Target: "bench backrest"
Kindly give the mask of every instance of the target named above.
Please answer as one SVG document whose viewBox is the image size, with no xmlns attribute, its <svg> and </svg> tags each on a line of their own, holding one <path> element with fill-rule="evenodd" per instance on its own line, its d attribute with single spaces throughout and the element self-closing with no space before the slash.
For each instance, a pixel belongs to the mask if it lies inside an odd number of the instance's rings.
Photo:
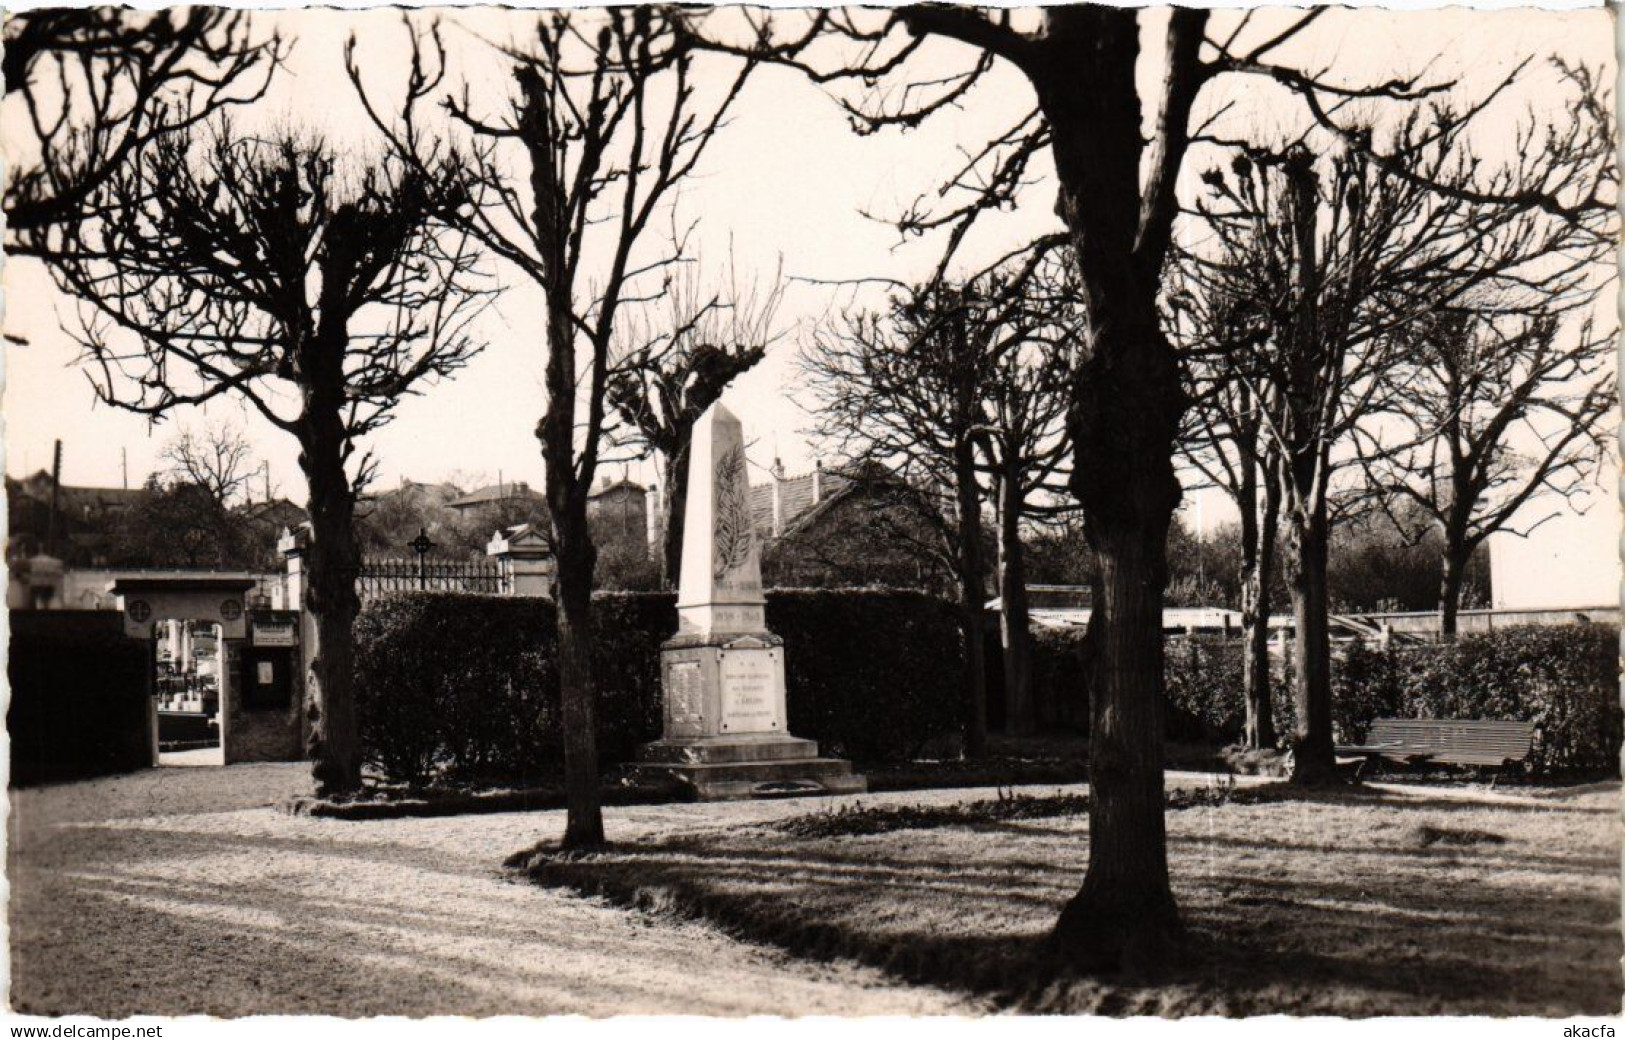
<svg viewBox="0 0 1625 1040">
<path fill-rule="evenodd" d="M 1378 719 L 1373 722 L 1366 740 L 1367 745 L 1395 744 L 1400 750 L 1431 754 L 1436 761 L 1469 765 L 1499 765 L 1508 761 L 1521 761 L 1530 755 L 1535 731 L 1535 723 L 1503 720 L 1446 720 Z"/>
</svg>

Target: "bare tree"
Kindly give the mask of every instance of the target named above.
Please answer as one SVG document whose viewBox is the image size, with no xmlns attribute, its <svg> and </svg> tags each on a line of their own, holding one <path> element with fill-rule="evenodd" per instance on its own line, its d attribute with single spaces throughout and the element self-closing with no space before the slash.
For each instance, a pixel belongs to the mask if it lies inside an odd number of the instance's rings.
<svg viewBox="0 0 1625 1040">
<path fill-rule="evenodd" d="M 252 447 L 239 429 L 227 422 L 198 429 L 186 426 L 162 448 L 161 459 L 168 464 L 169 472 L 173 479 L 203 488 L 223 512 L 229 508 L 259 472 L 259 466 L 253 462 Z"/>
<path fill-rule="evenodd" d="M 660 563 L 663 585 L 674 588 L 680 567 L 689 452 L 694 425 L 733 380 L 759 363 L 777 335 L 773 322 L 784 291 L 776 275 L 765 290 L 758 286 L 742 287 L 734 274 L 723 292 L 707 293 L 692 269 L 678 274 L 663 299 L 637 309 L 617 332 L 616 367 L 607 385 L 607 401 L 647 451 L 658 453 L 662 459 L 660 509 Z"/>
<path fill-rule="evenodd" d="M 1064 433 L 1057 429 L 1065 409 L 1065 396 L 1055 392 L 1071 372 L 1077 330 L 1046 290 L 1036 290 L 1036 263 L 975 285 L 949 287 L 941 282 L 895 295 L 887 311 L 854 313 L 812 337 L 801 357 L 815 407 L 815 432 L 848 456 L 871 458 L 914 487 L 951 489 L 955 508 L 919 511 L 936 525 L 958 581 L 962 628 L 966 649 L 967 753 L 979 757 L 986 751 L 986 687 L 982 629 L 987 573 L 983 544 L 984 475 L 1001 488 L 1005 584 L 1018 583 L 1017 610 L 1024 604 L 1025 582 L 1021 567 L 1020 522 L 1035 506 L 1034 495 L 1055 488 L 1053 479 L 1064 455 Z M 1016 702 L 1018 726 L 1031 721 L 1031 705 Z"/>
<path fill-rule="evenodd" d="M 675 266 L 685 261 L 686 231 L 662 242 L 650 227 L 721 128 L 756 63 L 746 59 L 710 91 L 695 78 L 695 52 L 667 8 L 637 7 L 594 12 L 558 11 L 539 16 L 531 48 L 503 52 L 513 65 L 516 91 L 510 110 L 492 118 L 473 111 L 468 95 L 444 100 L 454 122 L 470 135 L 473 199 L 459 213 L 460 226 L 542 291 L 546 308 L 546 406 L 536 430 L 546 469 L 546 493 L 557 563 L 558 632 L 567 796 L 565 847 L 591 847 L 604 842 L 595 733 L 595 690 L 590 657 L 590 612 L 596 551 L 587 521 L 588 498 L 610 437 L 609 387 L 617 374 L 614 351 L 624 307 L 659 299 Z M 400 111 L 390 115 L 361 94 L 375 120 L 409 163 L 427 147 L 417 109 L 441 91 L 445 55 L 437 30 L 413 34 L 411 72 Z M 352 80 L 361 87 L 352 38 L 349 64 Z"/>
<path fill-rule="evenodd" d="M 1310 137 L 1277 153 L 1255 150 L 1205 177 L 1210 193 L 1198 205 L 1217 244 L 1217 260 L 1195 262 L 1193 279 L 1243 321 L 1254 321 L 1250 348 L 1235 360 L 1281 464 L 1279 471 L 1296 631 L 1294 777 L 1311 782 L 1334 777 L 1327 567 L 1337 474 L 1361 460 L 1350 451 L 1361 428 L 1399 402 L 1405 331 L 1430 314 L 1485 298 L 1569 300 L 1590 290 L 1595 259 L 1607 246 L 1610 216 L 1591 201 L 1611 175 L 1611 153 L 1587 137 L 1547 138 L 1544 149 L 1530 145 L 1515 162 L 1491 170 L 1474 155 L 1467 130 L 1483 100 L 1462 111 L 1441 104 L 1404 118 L 1374 150 L 1375 130 L 1358 135 L 1359 148 L 1335 134 L 1317 158 Z M 1560 200 L 1579 198 L 1586 208 L 1572 214 Z M 1530 205 L 1525 198 L 1557 199 L 1549 205 Z"/>
<path fill-rule="evenodd" d="M 206 542 L 214 548 L 214 565 L 219 566 L 240 555 L 248 536 L 239 519 L 231 515 L 230 509 L 259 470 L 252 458 L 252 447 L 236 427 L 223 423 L 198 429 L 186 427 L 164 445 L 159 458 L 167 464 L 168 492 L 187 489 L 184 494 L 171 494 L 170 513 L 188 513 L 187 526 L 207 534 Z"/>
<path fill-rule="evenodd" d="M 11 124 L 20 132 L 7 158 L 18 163 L 8 173 L 5 205 L 7 251 L 15 255 L 41 255 L 54 250 L 53 232 L 96 214 L 100 189 L 141 150 L 164 135 L 189 128 L 230 107 L 261 99 L 287 49 L 276 35 L 257 40 L 249 13 L 202 6 L 154 12 L 108 7 L 44 9 L 7 12 L 3 66 L 7 103 L 21 107 L 25 115 Z"/>
<path fill-rule="evenodd" d="M 896 295 L 885 312 L 855 312 L 813 335 L 803 349 L 801 362 L 815 406 L 815 433 L 845 456 L 877 462 L 910 487 L 947 489 L 953 509 L 920 511 L 930 519 L 958 582 L 961 628 L 965 651 L 966 753 L 974 758 L 986 754 L 987 703 L 982 620 L 987 592 L 987 574 L 983 546 L 983 469 L 977 440 L 985 435 L 984 397 L 994 377 L 998 353 L 989 347 L 998 334 L 993 323 L 981 319 L 986 302 L 977 289 L 954 289 L 942 285 Z"/>
<path fill-rule="evenodd" d="M 1180 451 L 1206 484 L 1221 489 L 1238 509 L 1239 552 L 1237 571 L 1245 646 L 1243 658 L 1244 721 L 1243 746 L 1252 749 L 1268 749 L 1276 746 L 1269 646 L 1275 556 L 1281 495 L 1279 450 L 1263 426 L 1266 410 L 1256 396 L 1269 391 L 1250 380 L 1248 351 L 1258 349 L 1258 331 L 1231 299 L 1186 291 L 1186 276 L 1180 264 L 1171 267 L 1165 292 L 1170 333 L 1184 356 L 1191 403 Z"/>
<path fill-rule="evenodd" d="M 1385 450 L 1374 436 L 1363 453 L 1372 485 L 1383 497 L 1394 523 L 1417 541 L 1433 528 L 1442 533 L 1439 605 L 1441 634 L 1454 637 L 1469 560 L 1491 535 L 1501 530 L 1522 535 L 1557 515 L 1557 509 L 1532 517 L 1525 508 L 1543 499 L 1559 499 L 1571 507 L 1587 495 L 1607 452 L 1618 401 L 1612 359 L 1617 329 L 1595 336 L 1590 322 L 1563 324 L 1558 316 L 1447 310 L 1431 316 L 1405 332 L 1406 362 L 1398 368 L 1393 413 L 1404 422 L 1400 451 Z M 1563 310 L 1567 303 L 1547 297 L 1538 310 Z M 1391 508 L 1394 503 L 1410 504 L 1411 510 Z"/>
<path fill-rule="evenodd" d="M 1000 614 L 1005 701 L 1005 730 L 1015 735 L 1031 734 L 1038 727 L 1032 691 L 1031 644 L 1023 532 L 1029 521 L 1047 523 L 1076 510 L 1066 489 L 1071 448 L 1066 419 L 1070 404 L 1070 384 L 1081 357 L 1081 321 L 1063 268 L 1044 264 L 1021 285 L 1010 290 L 1018 294 L 1011 304 L 1020 310 L 1019 318 L 1005 316 L 1006 335 L 992 342 L 995 356 L 989 381 L 981 393 L 982 429 L 977 439 L 997 507 Z"/>
<path fill-rule="evenodd" d="M 437 227 L 435 216 L 458 205 L 459 171 L 445 166 L 431 174 L 387 160 L 341 170 L 333 152 L 320 142 L 244 136 L 222 121 L 209 134 L 167 134 L 107 178 L 95 196 L 96 220 L 72 227 L 62 248 L 45 256 L 59 287 L 83 301 L 79 334 L 96 391 L 106 403 L 157 419 L 189 405 L 235 395 L 299 443 L 312 527 L 306 605 L 318 621 L 309 749 L 319 790 L 327 794 L 354 792 L 361 782 L 352 691 L 353 621 L 360 607 L 354 587 L 359 555 L 353 523 L 357 493 L 372 473 L 369 457 L 355 454 L 363 438 L 387 422 L 399 400 L 463 365 L 478 349 L 466 329 L 484 298 L 473 282 L 474 256 L 466 241 Z"/>
</svg>

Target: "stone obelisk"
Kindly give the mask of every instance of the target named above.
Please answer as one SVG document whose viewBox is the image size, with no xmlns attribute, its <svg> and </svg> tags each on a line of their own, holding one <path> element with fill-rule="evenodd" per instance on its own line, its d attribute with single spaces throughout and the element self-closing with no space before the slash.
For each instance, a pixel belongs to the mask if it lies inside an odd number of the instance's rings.
<svg viewBox="0 0 1625 1040">
<path fill-rule="evenodd" d="M 845 761 L 818 757 L 817 744 L 788 734 L 783 641 L 767 629 L 758 540 L 753 521 L 742 429 L 739 420 L 719 401 L 698 419 L 691 440 L 678 603 L 679 631 L 661 648 L 664 713 L 664 738 L 639 749 L 641 768 L 675 777 L 700 800 L 864 791 L 867 783 Z"/>
</svg>

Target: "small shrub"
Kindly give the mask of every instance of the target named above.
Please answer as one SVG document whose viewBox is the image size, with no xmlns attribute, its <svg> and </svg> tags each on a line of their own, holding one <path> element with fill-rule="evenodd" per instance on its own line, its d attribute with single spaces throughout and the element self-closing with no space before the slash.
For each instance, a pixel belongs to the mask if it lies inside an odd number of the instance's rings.
<svg viewBox="0 0 1625 1040">
<path fill-rule="evenodd" d="M 1508 839 L 1504 836 L 1496 833 L 1473 828 L 1449 828 L 1422 824 L 1413 828 L 1409 835 L 1410 843 L 1420 847 L 1430 847 L 1436 845 L 1452 846 L 1493 845 L 1505 844 Z"/>
<path fill-rule="evenodd" d="M 1164 670 L 1167 701 L 1167 739 L 1181 741 L 1204 741 L 1215 746 L 1238 741 L 1243 731 L 1245 715 L 1242 672 L 1244 644 L 1240 642 L 1183 638 L 1166 640 Z"/>
</svg>

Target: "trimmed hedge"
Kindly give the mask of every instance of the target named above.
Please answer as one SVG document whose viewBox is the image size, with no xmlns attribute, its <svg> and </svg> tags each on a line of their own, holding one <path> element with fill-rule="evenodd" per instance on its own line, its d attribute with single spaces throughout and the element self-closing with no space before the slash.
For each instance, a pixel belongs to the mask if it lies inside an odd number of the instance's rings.
<svg viewBox="0 0 1625 1040">
<path fill-rule="evenodd" d="M 1530 626 L 1468 636 L 1444 646 L 1389 651 L 1398 658 L 1371 683 L 1373 708 L 1398 703 L 1400 715 L 1444 719 L 1467 718 L 1510 719 L 1535 722 L 1537 729 L 1529 767 L 1534 774 L 1618 774 L 1622 729 L 1618 626 L 1594 624 L 1570 626 Z"/>
<path fill-rule="evenodd" d="M 1503 719 L 1535 722 L 1539 728 L 1528 768 L 1539 775 L 1618 773 L 1623 723 L 1620 703 L 1618 626 L 1607 625 L 1517 627 L 1461 637 L 1452 643 L 1382 648 L 1356 643 L 1340 649 L 1333 661 L 1333 724 L 1338 742 L 1359 743 L 1376 718 Z M 1167 736 L 1172 740 L 1225 744 L 1239 741 L 1243 729 L 1242 643 L 1179 638 L 1166 643 Z M 1077 714 L 1066 726 L 1087 731 L 1088 643 L 1078 632 L 1034 631 L 1035 695 L 1047 724 L 1056 705 L 1066 705 Z M 1288 679 L 1277 660 L 1273 703 L 1277 733 L 1291 734 L 1295 718 Z"/>
<path fill-rule="evenodd" d="M 1220 744 L 1237 740 L 1243 728 L 1242 669 L 1242 644 L 1234 641 L 1176 638 L 1165 641 L 1166 737 L 1178 741 L 1204 741 Z M 1087 733 L 1089 726 L 1089 691 L 1092 648 L 1084 628 L 1033 630 L 1033 688 L 1040 726 Z M 1286 725 L 1290 727 L 1290 705 L 1286 706 Z M 1278 723 L 1283 707 L 1277 702 Z"/>
<path fill-rule="evenodd" d="M 1035 628 L 1031 630 L 1031 672 L 1032 692 L 1037 722 L 1043 729 L 1063 729 L 1087 734 L 1089 727 L 1089 687 L 1093 649 L 1085 627 Z M 991 642 L 993 651 L 998 651 L 999 643 L 996 636 Z M 988 659 L 998 665 L 995 653 L 989 652 Z"/>
<path fill-rule="evenodd" d="M 547 600 L 446 593 L 410 593 L 369 603 L 357 623 L 357 693 L 363 750 L 368 762 L 390 781 L 417 785 L 432 779 L 529 785 L 556 776 L 563 767 L 554 606 Z M 909 756 L 930 740 L 957 736 L 966 717 L 959 678 L 963 658 L 955 613 L 949 605 L 920 593 L 882 590 L 774 590 L 768 594 L 767 625 L 785 639 L 790 731 L 818 741 L 825 752 L 872 762 Z M 598 748 L 602 764 L 630 761 L 638 745 L 661 735 L 660 644 L 677 630 L 673 594 L 602 592 L 594 597 L 593 661 L 598 690 Z"/>
<path fill-rule="evenodd" d="M 18 611 L 10 613 L 10 647 L 7 667 L 10 690 L 7 724 L 10 738 L 12 786 L 78 779 L 136 770 L 152 765 L 153 738 L 148 669 L 150 665 L 148 645 L 124 635 L 121 615 L 104 611 Z"/>
</svg>

